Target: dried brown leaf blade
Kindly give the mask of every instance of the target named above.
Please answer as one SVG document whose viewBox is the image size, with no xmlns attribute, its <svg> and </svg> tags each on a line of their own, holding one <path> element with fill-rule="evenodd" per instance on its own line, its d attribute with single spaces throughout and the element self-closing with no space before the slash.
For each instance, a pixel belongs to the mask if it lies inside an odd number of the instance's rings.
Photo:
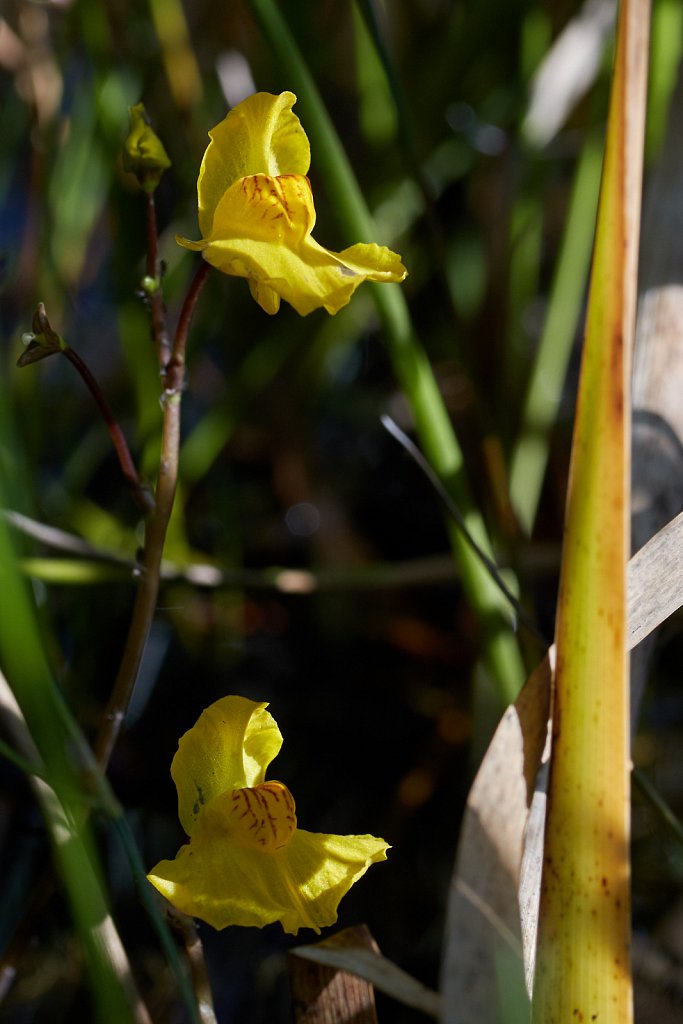
<svg viewBox="0 0 683 1024">
<path fill-rule="evenodd" d="M 342 931 L 318 943 L 297 947 L 292 950 L 292 955 L 354 975 L 367 981 L 380 991 L 400 1002 L 433 1017 L 439 1018 L 441 1001 L 439 995 L 425 986 L 382 955 L 367 929 L 363 926 Z"/>
<path fill-rule="evenodd" d="M 551 677 L 550 651 L 523 689 L 517 701 L 507 709 L 485 755 L 469 795 L 449 900 L 442 978 L 444 1024 L 461 1024 L 473 1018 L 484 1024 L 500 1021 L 500 995 L 491 981 L 496 975 L 500 944 L 517 953 L 517 984 L 524 973 L 530 991 L 534 964 L 545 814 L 545 777 L 537 777 L 543 750 L 541 739 L 547 732 Z M 629 650 L 648 635 L 667 617 L 683 605 L 683 513 L 656 534 L 629 562 L 628 583 L 629 627 L 627 641 Z"/>
</svg>

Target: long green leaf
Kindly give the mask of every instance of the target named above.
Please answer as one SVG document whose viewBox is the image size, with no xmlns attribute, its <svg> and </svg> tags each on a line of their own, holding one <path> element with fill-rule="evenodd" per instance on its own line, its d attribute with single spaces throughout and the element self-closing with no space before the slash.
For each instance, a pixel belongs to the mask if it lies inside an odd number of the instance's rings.
<svg viewBox="0 0 683 1024">
<path fill-rule="evenodd" d="M 592 247 L 603 144 L 589 135 L 577 166 L 565 231 L 549 299 L 547 315 L 523 405 L 520 432 L 512 454 L 510 469 L 510 499 L 521 524 L 529 534 L 533 527 L 547 463 L 550 435 L 557 413 L 583 301 Z"/>
<path fill-rule="evenodd" d="M 102 1024 L 123 1024 L 147 1019 L 134 1010 L 129 970 L 124 951 L 110 917 L 99 871 L 96 852 L 87 826 L 83 824 L 90 800 L 83 791 L 73 756 L 72 736 L 67 726 L 67 714 L 46 661 L 33 605 L 17 566 L 4 518 L 0 517 L 0 666 L 9 681 L 28 726 L 42 765 L 44 778 L 36 781 L 37 793 L 52 842 L 56 862 L 67 892 L 75 924 L 85 954 L 96 1017 Z M 3 480 L 0 474 L 0 505 L 4 491 Z"/>
</svg>

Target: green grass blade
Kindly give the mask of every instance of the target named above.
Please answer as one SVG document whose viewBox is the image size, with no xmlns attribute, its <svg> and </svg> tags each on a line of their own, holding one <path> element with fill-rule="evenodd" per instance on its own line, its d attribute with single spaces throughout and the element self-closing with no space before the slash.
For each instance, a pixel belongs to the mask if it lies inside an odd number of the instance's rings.
<svg viewBox="0 0 683 1024">
<path fill-rule="evenodd" d="M 528 534 L 532 531 L 547 463 L 550 435 L 559 405 L 567 368 L 582 308 L 593 240 L 603 145 L 594 137 L 589 137 L 585 144 L 577 167 L 564 236 L 553 281 L 545 323 L 523 405 L 520 432 L 511 458 L 510 479 L 511 501 L 520 523 Z"/>
<path fill-rule="evenodd" d="M 74 921 L 85 956 L 97 1021 L 107 1024 L 123 1024 L 146 1019 L 133 1010 L 127 961 L 109 914 L 94 846 L 88 828 L 82 824 L 90 799 L 85 795 L 73 759 L 72 738 L 66 724 L 67 713 L 46 662 L 34 608 L 16 563 L 5 520 L 0 518 L 0 664 L 12 687 L 43 765 L 45 781 L 36 780 L 38 796 L 52 842 L 56 862 L 68 896 Z M 0 476 L 0 505 L 5 490 Z"/>
<path fill-rule="evenodd" d="M 460 448 L 429 362 L 412 326 L 406 302 L 399 285 L 370 285 L 396 376 L 410 404 L 419 440 L 425 454 L 461 511 L 469 531 L 482 549 L 490 553 L 491 545 L 483 520 L 472 500 Z M 273 0 L 249 0 L 250 6 L 262 30 L 286 72 L 288 86 L 296 91 L 299 99 L 298 110 L 312 141 L 315 160 L 349 241 L 375 241 L 375 234 L 371 216 L 342 146 L 323 104 L 314 82 L 286 22 Z M 511 628 L 505 600 L 457 528 L 449 523 L 450 539 L 466 593 L 481 625 L 484 661 L 496 685 L 500 701 L 505 704 L 513 700 L 524 678 L 521 656 Z"/>
</svg>

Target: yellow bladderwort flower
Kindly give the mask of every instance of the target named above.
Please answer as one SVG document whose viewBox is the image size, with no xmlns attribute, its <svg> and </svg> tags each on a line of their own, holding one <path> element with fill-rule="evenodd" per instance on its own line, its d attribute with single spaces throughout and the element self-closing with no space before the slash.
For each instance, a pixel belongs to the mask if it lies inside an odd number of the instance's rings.
<svg viewBox="0 0 683 1024">
<path fill-rule="evenodd" d="M 147 878 L 177 909 L 221 929 L 229 925 L 262 926 L 279 920 L 285 932 L 296 934 L 299 928 L 308 927 L 317 931 L 336 922 L 339 901 L 372 864 L 386 859 L 387 843 L 372 836 L 340 836 L 310 833 L 297 828 L 294 799 L 283 783 L 265 780 L 266 768 L 282 747 L 282 736 L 266 705 L 232 695 L 217 701 L 202 713 L 195 726 L 182 736 L 170 770 L 178 791 L 180 822 L 190 839 L 173 860 L 160 861 Z"/>
<path fill-rule="evenodd" d="M 311 186 L 306 176 L 310 163 L 310 144 L 297 116 L 291 111 L 297 97 L 289 91 L 278 96 L 258 92 L 240 103 L 209 134 L 211 141 L 203 157 L 198 183 L 200 241 L 196 242 L 177 236 L 178 244 L 202 253 L 204 259 L 223 272 L 248 279 L 252 295 L 267 314 L 277 313 L 282 298 L 303 316 L 322 306 L 332 315 L 348 303 L 355 289 L 365 280 L 400 282 L 407 272 L 398 255 L 376 244 L 356 244 L 337 254 L 322 247 L 310 236 L 316 221 Z"/>
</svg>

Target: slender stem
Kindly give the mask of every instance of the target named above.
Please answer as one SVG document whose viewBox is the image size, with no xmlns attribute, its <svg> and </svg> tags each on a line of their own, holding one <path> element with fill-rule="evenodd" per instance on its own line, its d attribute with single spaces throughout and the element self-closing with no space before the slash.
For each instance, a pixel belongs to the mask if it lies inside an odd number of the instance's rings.
<svg viewBox="0 0 683 1024">
<path fill-rule="evenodd" d="M 16 751 L 12 745 L 0 738 L 0 757 L 4 758 L 10 762 L 27 776 L 35 776 L 45 781 L 44 769 Z"/>
<path fill-rule="evenodd" d="M 658 814 L 678 843 L 683 845 L 683 823 L 674 813 L 653 784 L 645 772 L 634 766 L 631 775 L 632 781 L 644 797 Z"/>
<path fill-rule="evenodd" d="M 147 245 L 146 272 L 149 277 L 156 278 L 158 266 L 158 240 L 156 216 L 156 209 L 154 193 L 146 193 L 147 237 Z"/>
<path fill-rule="evenodd" d="M 160 900 L 146 878 L 146 869 L 137 843 L 130 826 L 120 806 L 109 811 L 112 826 L 122 848 L 138 891 L 139 897 L 147 913 L 151 925 L 156 933 L 171 972 L 175 977 L 176 983 L 187 1012 L 189 1024 L 206 1024 L 202 1017 L 198 1002 L 198 992 L 193 980 L 187 977 L 187 971 L 178 950 L 176 942 L 171 930 L 171 925 L 175 926 L 174 916 L 180 913 L 173 908 L 166 913 Z"/>
<path fill-rule="evenodd" d="M 146 270 L 147 277 L 154 281 L 154 286 L 148 293 L 152 333 L 157 350 L 160 366 L 165 366 L 170 358 L 171 347 L 166 326 L 163 298 L 160 283 L 158 252 L 156 210 L 154 193 L 146 195 L 147 231 L 147 247 Z"/>
<path fill-rule="evenodd" d="M 182 938 L 188 963 L 190 968 L 191 981 L 195 996 L 197 1007 L 202 1024 L 217 1024 L 214 1006 L 202 942 L 195 923 L 193 919 L 173 907 L 168 912 L 171 926 L 179 933 Z"/>
<path fill-rule="evenodd" d="M 146 485 L 139 475 L 131 455 L 125 436 L 108 403 L 97 381 L 84 361 L 73 348 L 67 345 L 61 350 L 80 375 L 98 406 L 105 422 L 115 449 L 121 469 L 136 502 L 143 512 L 149 513 L 153 506 L 153 501 Z"/>
<path fill-rule="evenodd" d="M 139 570 L 139 585 L 124 653 L 95 746 L 95 756 L 101 767 L 106 767 L 119 734 L 132 694 L 155 612 L 160 580 L 163 549 L 176 491 L 179 455 L 182 392 L 185 378 L 185 354 L 188 332 L 195 307 L 210 268 L 203 259 L 186 295 L 179 319 L 170 359 L 164 373 L 163 418 L 160 460 L 154 507 L 146 522 L 144 553 Z"/>
<path fill-rule="evenodd" d="M 521 624 L 540 642 L 544 649 L 553 641 L 541 632 L 521 604 L 517 597 L 506 584 L 496 563 L 480 545 L 470 533 L 462 513 L 457 504 L 448 492 L 435 471 L 417 446 L 389 416 L 383 415 L 381 419 L 382 424 L 395 439 L 399 442 L 415 461 L 435 490 L 471 548 L 509 603 L 517 621 Z"/>
<path fill-rule="evenodd" d="M 190 323 L 200 294 L 210 270 L 210 265 L 202 260 L 196 272 L 185 299 L 180 313 L 170 359 L 166 367 L 164 379 L 165 390 L 167 394 L 178 391 L 184 383 L 185 352 Z"/>
</svg>

